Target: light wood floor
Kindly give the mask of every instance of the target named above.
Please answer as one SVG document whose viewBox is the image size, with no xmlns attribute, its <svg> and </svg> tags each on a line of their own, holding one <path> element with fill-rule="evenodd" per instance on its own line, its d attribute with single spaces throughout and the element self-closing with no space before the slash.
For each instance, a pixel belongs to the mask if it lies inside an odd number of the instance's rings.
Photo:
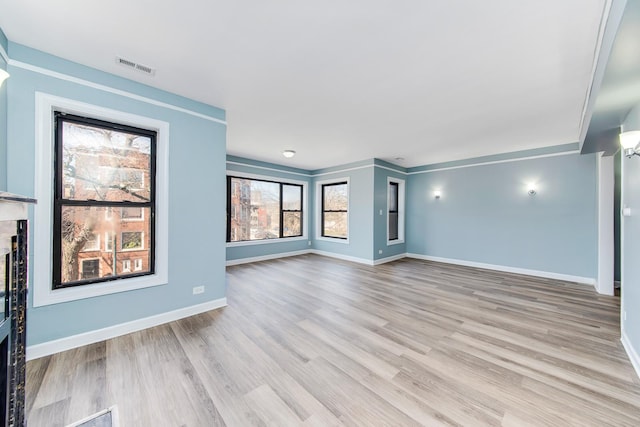
<svg viewBox="0 0 640 427">
<path fill-rule="evenodd" d="M 640 384 L 619 341 L 619 299 L 597 295 L 590 286 L 409 259 L 372 267 L 311 255 L 227 268 L 229 307 L 27 363 L 27 402 L 29 426 L 61 426 L 117 403 L 122 426 L 258 426 L 410 425 L 515 426 L 640 426 Z"/>
</svg>

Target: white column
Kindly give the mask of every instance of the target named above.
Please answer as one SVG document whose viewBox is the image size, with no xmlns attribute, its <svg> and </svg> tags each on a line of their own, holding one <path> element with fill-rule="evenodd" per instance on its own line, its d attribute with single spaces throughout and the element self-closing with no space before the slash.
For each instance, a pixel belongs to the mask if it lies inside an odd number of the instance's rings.
<svg viewBox="0 0 640 427">
<path fill-rule="evenodd" d="M 598 155 L 598 162 L 598 268 L 596 289 L 599 294 L 614 295 L 614 182 L 614 156 L 608 156 Z"/>
</svg>

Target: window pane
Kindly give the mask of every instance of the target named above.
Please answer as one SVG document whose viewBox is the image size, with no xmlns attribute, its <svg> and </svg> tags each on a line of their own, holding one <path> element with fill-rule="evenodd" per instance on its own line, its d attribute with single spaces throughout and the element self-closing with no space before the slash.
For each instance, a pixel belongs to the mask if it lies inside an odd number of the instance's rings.
<svg viewBox="0 0 640 427">
<path fill-rule="evenodd" d="M 298 186 L 286 185 L 283 184 L 283 210 L 301 210 L 302 202 L 301 197 L 302 191 L 302 187 Z"/>
<path fill-rule="evenodd" d="M 79 200 L 124 201 L 144 202 L 150 200 L 151 141 L 149 137 L 132 134 L 111 129 L 105 129 L 88 125 L 64 122 L 62 127 L 63 137 L 62 144 L 63 158 L 62 165 L 63 182 L 62 197 L 66 199 Z"/>
<path fill-rule="evenodd" d="M 144 221 L 130 222 L 121 220 L 121 208 L 110 207 L 111 216 L 106 215 L 108 207 L 84 206 L 78 207 L 65 205 L 62 209 L 61 233 L 62 237 L 60 252 L 62 256 L 62 284 L 80 280 L 128 274 L 124 269 L 125 262 L 134 259 L 141 259 L 141 268 L 136 272 L 150 272 L 150 255 L 151 233 L 149 217 L 150 208 L 137 208 L 142 210 Z M 112 270 L 115 262 L 116 271 Z M 87 269 L 91 266 L 91 272 Z"/>
<path fill-rule="evenodd" d="M 398 211 L 398 184 L 396 183 L 390 183 L 389 188 L 389 211 Z"/>
<path fill-rule="evenodd" d="M 328 212 L 324 214 L 324 225 L 323 236 L 332 237 L 347 238 L 348 234 L 348 214 L 345 212 Z"/>
<path fill-rule="evenodd" d="M 340 184 L 338 185 L 326 185 L 323 187 L 324 191 L 324 210 L 348 210 L 348 188 L 347 184 Z"/>
<path fill-rule="evenodd" d="M 232 178 L 231 193 L 231 241 L 255 240 L 277 238 L 279 237 L 280 199 L 280 191 L 279 184 L 275 183 L 245 179 Z"/>
<path fill-rule="evenodd" d="M 301 225 L 301 212 L 283 212 L 283 237 L 302 236 Z"/>
<path fill-rule="evenodd" d="M 389 235 L 388 240 L 397 240 L 398 238 L 398 213 L 391 213 L 390 211 L 389 216 Z"/>
</svg>

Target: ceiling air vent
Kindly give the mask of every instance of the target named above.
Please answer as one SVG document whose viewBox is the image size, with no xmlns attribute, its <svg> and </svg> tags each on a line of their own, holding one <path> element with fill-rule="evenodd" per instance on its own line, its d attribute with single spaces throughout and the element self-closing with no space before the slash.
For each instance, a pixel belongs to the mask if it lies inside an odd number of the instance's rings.
<svg viewBox="0 0 640 427">
<path fill-rule="evenodd" d="M 122 66 L 138 71 L 151 76 L 154 76 L 156 70 L 148 66 L 137 63 L 133 61 L 128 60 L 121 57 L 116 57 L 116 63 Z"/>
</svg>

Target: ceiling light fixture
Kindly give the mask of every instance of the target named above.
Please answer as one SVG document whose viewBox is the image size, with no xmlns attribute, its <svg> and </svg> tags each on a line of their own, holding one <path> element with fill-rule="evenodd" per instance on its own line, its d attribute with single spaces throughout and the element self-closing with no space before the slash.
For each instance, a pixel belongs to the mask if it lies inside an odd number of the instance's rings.
<svg viewBox="0 0 640 427">
<path fill-rule="evenodd" d="M 620 143 L 623 149 L 624 155 L 630 158 L 634 155 L 638 155 L 636 148 L 640 142 L 640 131 L 636 130 L 637 131 L 628 131 L 620 133 L 619 137 L 620 139 Z"/>
<path fill-rule="evenodd" d="M 295 156 L 296 152 L 293 150 L 284 150 L 282 153 L 282 155 L 286 158 L 291 158 Z"/>
<path fill-rule="evenodd" d="M 2 69 L 0 69 L 0 87 L 1 87 L 4 81 L 10 76 L 8 72 Z"/>
</svg>

